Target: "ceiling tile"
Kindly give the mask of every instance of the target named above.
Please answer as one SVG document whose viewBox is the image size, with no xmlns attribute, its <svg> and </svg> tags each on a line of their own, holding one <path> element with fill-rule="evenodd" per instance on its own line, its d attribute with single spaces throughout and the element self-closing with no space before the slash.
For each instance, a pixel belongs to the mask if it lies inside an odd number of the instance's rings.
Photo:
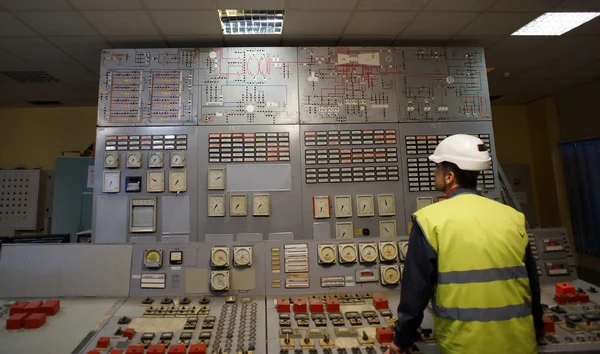
<svg viewBox="0 0 600 354">
<path fill-rule="evenodd" d="M 358 9 L 381 10 L 419 10 L 423 9 L 429 0 L 359 0 Z"/>
<path fill-rule="evenodd" d="M 96 29 L 106 36 L 135 36 L 158 35 L 158 31 L 150 19 L 145 11 L 84 11 L 84 15 Z"/>
<path fill-rule="evenodd" d="M 279 46 L 281 45 L 282 37 L 278 35 L 251 35 L 247 36 L 243 35 L 235 35 L 231 36 L 224 36 L 224 45 L 227 47 L 248 47 L 253 46 L 258 47 Z"/>
<path fill-rule="evenodd" d="M 503 36 L 473 36 L 457 35 L 452 38 L 447 44 L 448 46 L 455 47 L 477 47 L 490 48 L 504 38 Z"/>
<path fill-rule="evenodd" d="M 372 36 L 350 35 L 344 35 L 340 40 L 338 45 L 345 46 L 391 46 L 394 42 L 397 36 Z"/>
<path fill-rule="evenodd" d="M 526 53 L 547 42 L 552 39 L 552 37 L 546 36 L 509 36 L 492 46 L 490 49 L 486 50 L 486 59 L 488 66 L 494 67 L 507 66 L 514 62 L 517 58 Z"/>
<path fill-rule="evenodd" d="M 283 9 L 285 6 L 285 0 L 254 0 L 250 1 L 246 0 L 216 0 L 217 8 L 220 9 L 253 9 L 262 10 Z"/>
<path fill-rule="evenodd" d="M 350 10 L 354 8 L 358 2 L 358 0 L 330 0 L 326 1 L 320 0 L 288 0 L 287 8 L 297 9 L 312 10 Z"/>
<path fill-rule="evenodd" d="M 98 34 L 79 12 L 73 11 L 28 11 L 14 13 L 18 18 L 44 36 L 93 36 Z"/>
<path fill-rule="evenodd" d="M 567 36 L 574 36 L 587 35 L 591 36 L 600 34 L 600 17 L 596 17 L 596 18 L 570 31 L 565 34 Z"/>
<path fill-rule="evenodd" d="M 540 11 L 544 12 L 550 10 L 558 4 L 562 2 L 562 0 L 500 0 L 491 7 L 490 11 L 516 12 L 523 11 Z"/>
<path fill-rule="evenodd" d="M 350 11 L 314 11 L 286 10 L 283 28 L 284 35 L 297 34 L 315 34 L 319 35 L 340 34 L 344 28 L 350 16 Z"/>
<path fill-rule="evenodd" d="M 114 48 L 163 48 L 168 47 L 163 37 L 157 36 L 133 36 L 131 37 L 105 37 Z"/>
<path fill-rule="evenodd" d="M 407 36 L 401 35 L 397 37 L 394 43 L 394 46 L 401 47 L 426 46 L 438 47 L 443 46 L 450 40 L 450 37 L 442 36 Z"/>
<path fill-rule="evenodd" d="M 167 1 L 163 0 L 143 0 L 144 3 L 147 9 L 154 10 L 162 10 L 166 9 L 175 10 L 187 10 L 216 9 L 215 4 L 213 0 L 171 0 Z"/>
<path fill-rule="evenodd" d="M 9 13 L 2 12 L 0 15 L 0 37 L 33 37 L 37 36 L 37 34 Z"/>
<path fill-rule="evenodd" d="M 32 65 L 10 53 L 0 48 L 0 59 L 1 67 L 0 65 L 2 71 L 29 71 L 37 69 Z"/>
<path fill-rule="evenodd" d="M 100 68 L 101 51 L 112 46 L 101 37 L 50 37 L 48 39 L 69 55 L 94 72 L 98 72 Z"/>
<path fill-rule="evenodd" d="M 510 35 L 521 27 L 540 15 L 540 13 L 518 13 L 485 13 L 480 15 L 460 33 L 464 35 Z"/>
<path fill-rule="evenodd" d="M 165 36 L 169 47 L 174 48 L 191 48 L 214 47 L 219 47 L 223 46 L 223 40 L 222 36 Z"/>
<path fill-rule="evenodd" d="M 554 61 L 560 60 L 565 57 L 573 55 L 589 44 L 585 37 L 559 37 L 555 38 L 537 47 L 520 57 L 512 65 L 516 67 L 536 67 L 547 64 Z"/>
<path fill-rule="evenodd" d="M 478 15 L 474 12 L 421 12 L 402 33 L 404 35 L 427 35 L 450 36 L 454 35 L 464 27 Z"/>
<path fill-rule="evenodd" d="M 92 82 L 98 82 L 99 78 L 98 74 L 91 71 L 83 66 L 79 65 L 71 66 L 67 67 L 59 68 L 50 68 L 45 70 L 51 75 L 57 78 L 61 82 L 69 83 Z"/>
<path fill-rule="evenodd" d="M 143 9 L 143 4 L 141 0 L 69 0 L 77 9 L 82 10 L 139 10 Z"/>
<path fill-rule="evenodd" d="M 220 22 L 216 11 L 195 11 L 152 11 L 151 15 L 163 35 L 221 35 L 221 29 Z"/>
<path fill-rule="evenodd" d="M 564 78 L 600 78 L 600 65 L 595 66 L 592 65 L 585 67 L 574 68 L 570 68 L 560 73 L 557 77 Z"/>
<path fill-rule="evenodd" d="M 431 0 L 431 2 L 427 5 L 426 10 L 431 11 L 478 11 L 476 12 L 487 10 L 496 0 Z"/>
<path fill-rule="evenodd" d="M 408 23 L 413 19 L 417 12 L 365 11 L 367 12 L 355 12 L 355 13 L 350 20 L 345 30 L 345 34 L 354 35 L 396 35 L 401 32 Z"/>
<path fill-rule="evenodd" d="M 566 0 L 554 8 L 553 11 L 574 11 L 578 12 L 593 11 L 600 11 L 600 1 L 592 0 Z"/>
<path fill-rule="evenodd" d="M 296 47 L 315 46 L 336 46 L 339 40 L 339 36 L 333 35 L 288 35 L 284 34 L 282 38 L 282 45 L 291 47 L 298 46 Z"/>
<path fill-rule="evenodd" d="M 10 11 L 42 10 L 73 10 L 72 6 L 65 0 L 0 0 L 0 5 Z"/>
</svg>

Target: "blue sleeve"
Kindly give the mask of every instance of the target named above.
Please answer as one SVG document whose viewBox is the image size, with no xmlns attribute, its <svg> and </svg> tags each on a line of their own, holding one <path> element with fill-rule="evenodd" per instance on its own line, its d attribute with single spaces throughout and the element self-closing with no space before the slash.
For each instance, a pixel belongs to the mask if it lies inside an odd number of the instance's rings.
<svg viewBox="0 0 600 354">
<path fill-rule="evenodd" d="M 427 240 L 421 228 L 415 220 L 410 234 L 408 250 L 404 265 L 403 277 L 401 284 L 401 296 L 398 311 L 394 339 L 394 344 L 401 348 L 409 348 L 420 338 L 417 330 L 420 326 L 424 316 L 424 312 L 430 300 L 434 293 L 434 288 L 437 283 L 437 254 Z"/>
</svg>

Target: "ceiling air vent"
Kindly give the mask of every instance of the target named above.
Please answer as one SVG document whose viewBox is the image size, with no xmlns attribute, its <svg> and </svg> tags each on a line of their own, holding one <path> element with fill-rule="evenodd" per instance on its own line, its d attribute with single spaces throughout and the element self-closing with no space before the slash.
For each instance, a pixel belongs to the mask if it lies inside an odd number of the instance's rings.
<svg viewBox="0 0 600 354">
<path fill-rule="evenodd" d="M 225 35 L 276 35 L 282 33 L 284 14 L 284 10 L 237 10 L 226 9 L 218 11 L 224 36 Z"/>
<path fill-rule="evenodd" d="M 58 82 L 58 79 L 43 71 L 2 71 L 1 73 L 21 83 L 49 83 Z"/>
</svg>

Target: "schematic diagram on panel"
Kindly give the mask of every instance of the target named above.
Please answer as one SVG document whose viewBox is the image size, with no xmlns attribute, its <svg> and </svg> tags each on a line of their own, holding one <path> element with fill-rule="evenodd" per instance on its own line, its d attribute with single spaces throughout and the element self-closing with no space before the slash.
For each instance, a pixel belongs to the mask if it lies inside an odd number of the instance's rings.
<svg viewBox="0 0 600 354">
<path fill-rule="evenodd" d="M 98 125 L 104 126 L 117 125 L 173 125 L 196 124 L 196 105 L 197 89 L 195 73 L 197 66 L 197 54 L 194 50 L 174 49 L 148 50 L 106 50 L 102 52 L 99 98 Z"/>
<path fill-rule="evenodd" d="M 293 48 L 214 48 L 216 49 L 201 49 L 199 59 L 200 116 L 199 123 L 214 125 L 264 124 L 289 124 L 298 122 L 297 67 L 297 50 Z"/>
<path fill-rule="evenodd" d="M 309 48 L 300 48 L 298 53 L 299 71 L 300 121 L 305 124 L 316 123 L 348 123 L 397 122 L 396 80 L 394 51 L 390 48 L 313 47 Z"/>
<path fill-rule="evenodd" d="M 491 114 L 485 62 L 483 50 L 475 48 L 395 48 L 395 55 L 397 66 L 399 112 L 400 122 L 439 121 L 491 120 Z"/>
</svg>

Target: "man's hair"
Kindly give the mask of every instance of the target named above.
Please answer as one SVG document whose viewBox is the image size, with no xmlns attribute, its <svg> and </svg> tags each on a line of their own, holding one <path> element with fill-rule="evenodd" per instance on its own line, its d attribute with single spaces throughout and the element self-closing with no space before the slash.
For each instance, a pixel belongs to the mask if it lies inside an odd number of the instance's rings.
<svg viewBox="0 0 600 354">
<path fill-rule="evenodd" d="M 471 171 L 461 170 L 456 164 L 448 162 L 441 162 L 442 169 L 445 174 L 449 172 L 453 172 L 455 176 L 457 184 L 461 187 L 475 189 L 477 185 L 477 179 L 481 171 Z"/>
</svg>

